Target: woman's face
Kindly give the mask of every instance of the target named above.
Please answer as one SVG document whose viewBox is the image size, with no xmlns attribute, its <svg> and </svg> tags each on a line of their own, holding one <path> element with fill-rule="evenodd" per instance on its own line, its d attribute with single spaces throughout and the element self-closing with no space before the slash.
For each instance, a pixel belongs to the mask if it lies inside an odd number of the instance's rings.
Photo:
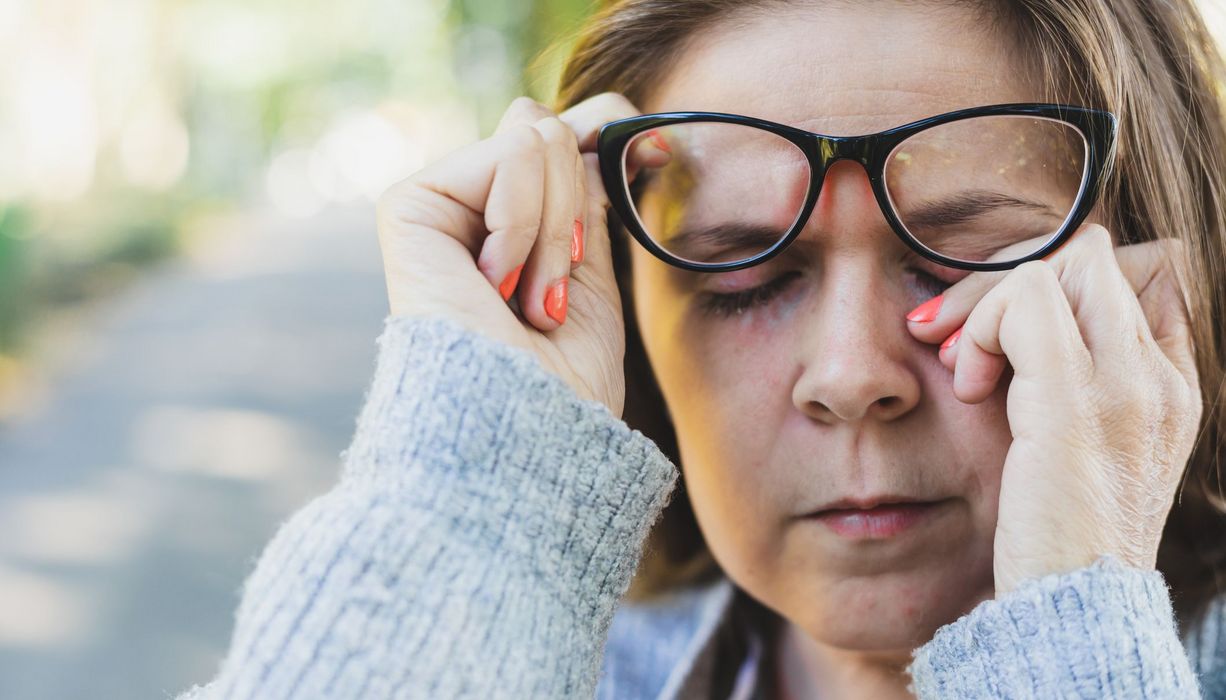
<svg viewBox="0 0 1226 700">
<path fill-rule="evenodd" d="M 916 342 L 907 331 L 905 314 L 943 289 L 932 277 L 952 283 L 968 273 L 929 264 L 909 252 L 884 220 L 862 166 L 841 160 L 827 173 L 821 196 L 801 236 L 786 253 L 756 267 L 719 275 L 692 273 L 666 265 L 639 246 L 632 246 L 635 309 L 647 351 L 675 425 L 687 485 L 699 524 L 716 559 L 735 582 L 820 642 L 849 650 L 908 651 L 993 592 L 992 558 L 1000 475 L 1010 438 L 1004 403 L 1007 380 L 983 404 L 965 405 L 953 396 L 951 372 L 938 362 L 937 347 Z M 1038 100 L 982 17 L 962 8 L 879 1 L 778 9 L 701 34 L 640 106 L 644 112 L 699 110 L 746 114 L 834 136 L 870 133 L 939 113 L 980 105 Z M 849 536 L 808 515 L 833 501 L 888 496 L 940 501 L 919 523 L 890 536 Z M 749 289 L 788 273 L 792 279 L 768 303 L 726 316 L 702 312 L 704 293 Z"/>
</svg>

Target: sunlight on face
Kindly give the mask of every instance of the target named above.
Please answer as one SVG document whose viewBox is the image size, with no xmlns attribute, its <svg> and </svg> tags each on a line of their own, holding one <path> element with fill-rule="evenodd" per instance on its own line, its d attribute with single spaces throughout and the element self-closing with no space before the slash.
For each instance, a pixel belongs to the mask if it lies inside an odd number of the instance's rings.
<svg viewBox="0 0 1226 700">
<path fill-rule="evenodd" d="M 951 373 L 938 363 L 936 347 L 914 341 L 905 327 L 905 313 L 967 273 L 932 265 L 913 254 L 888 227 L 860 165 L 841 160 L 828 171 L 820 199 L 801 236 L 785 253 L 758 267 L 721 274 L 691 273 L 663 264 L 639 246 L 632 246 L 635 308 L 646 347 L 676 427 L 686 481 L 700 526 L 715 557 L 733 580 L 823 644 L 859 650 L 907 651 L 992 593 L 992 549 L 1001 468 L 1011 438 L 1003 406 L 1007 381 L 984 403 L 969 407 L 953 397 Z M 867 134 L 954 109 L 997 103 L 1038 101 L 979 17 L 956 8 L 882 2 L 784 9 L 706 32 L 641 106 L 644 112 L 695 110 L 739 113 L 833 135 Z M 787 227 L 805 166 L 783 147 L 766 164 L 746 159 L 745 173 L 763 173 L 755 189 L 708 198 L 685 215 L 700 220 L 734 210 L 764 226 Z M 942 502 L 916 524 L 891 536 L 851 537 L 808 515 L 836 500 L 886 495 Z M 1005 150 L 993 161 L 971 163 L 979 186 L 1035 174 L 1018 153 Z M 1052 163 L 1076 175 L 1079 145 L 1060 133 L 1031 136 L 1053 142 Z M 663 195 L 642 202 L 642 218 L 660 222 L 679 219 Z M 753 304 L 710 301 L 712 293 L 734 293 L 763 285 Z M 1036 179 L 1033 194 L 1056 210 L 1070 205 Z M 931 201 L 933 182 L 920 178 L 908 186 L 919 202 Z M 945 146 L 937 138 L 910 151 L 913 160 L 932 157 Z M 941 216 L 922 221 L 940 230 Z M 694 187 L 682 177 L 668 187 Z M 1039 218 L 1030 235 L 1051 223 Z M 890 176 L 908 178 L 905 164 Z"/>
</svg>

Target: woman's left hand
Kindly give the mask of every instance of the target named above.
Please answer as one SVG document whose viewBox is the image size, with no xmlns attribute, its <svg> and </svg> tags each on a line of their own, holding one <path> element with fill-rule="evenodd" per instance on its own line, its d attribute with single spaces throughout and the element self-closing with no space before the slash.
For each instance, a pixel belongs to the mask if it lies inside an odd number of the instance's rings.
<svg viewBox="0 0 1226 700">
<path fill-rule="evenodd" d="M 974 272 L 945 291 L 935 320 L 907 324 L 919 341 L 938 343 L 957 335 L 953 343 L 939 351 L 941 362 L 954 371 L 953 390 L 959 401 L 978 404 L 993 393 L 1008 363 L 1014 371 L 1007 393 L 1007 415 L 1013 439 L 1003 467 L 994 545 L 994 573 L 997 596 L 1012 590 L 1023 580 L 1082 568 L 1108 553 L 1135 567 L 1155 569 L 1159 541 L 1185 466 L 1191 454 L 1202 412 L 1201 392 L 1194 359 L 1186 301 L 1176 279 L 1172 258 L 1182 254 L 1179 240 L 1165 239 L 1116 248 L 1104 227 L 1086 224 L 1063 246 L 1044 260 L 1028 262 L 1004 273 Z"/>
</svg>

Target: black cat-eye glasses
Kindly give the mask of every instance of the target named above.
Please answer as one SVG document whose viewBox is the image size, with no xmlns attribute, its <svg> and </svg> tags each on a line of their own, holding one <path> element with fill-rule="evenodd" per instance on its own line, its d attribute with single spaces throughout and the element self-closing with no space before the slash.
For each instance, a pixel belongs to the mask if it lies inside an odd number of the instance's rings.
<svg viewBox="0 0 1226 700">
<path fill-rule="evenodd" d="M 873 197 L 893 231 L 916 253 L 941 265 L 968 270 L 1003 270 L 1045 256 L 1064 243 L 1093 207 L 1114 155 L 1117 120 L 1110 112 L 1068 105 L 1028 103 L 984 106 L 950 112 L 872 134 L 857 136 L 828 136 L 753 117 L 713 112 L 674 112 L 637 116 L 604 124 L 597 138 L 601 175 L 615 213 L 634 238 L 656 257 L 683 269 L 714 272 L 736 270 L 763 262 L 782 252 L 801 232 L 818 202 L 826 172 L 839 160 L 857 161 L 866 169 Z"/>
</svg>

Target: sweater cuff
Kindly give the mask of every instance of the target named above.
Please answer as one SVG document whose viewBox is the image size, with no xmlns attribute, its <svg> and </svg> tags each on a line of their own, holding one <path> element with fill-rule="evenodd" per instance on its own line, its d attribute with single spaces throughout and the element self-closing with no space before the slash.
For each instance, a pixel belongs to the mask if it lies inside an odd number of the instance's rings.
<svg viewBox="0 0 1226 700">
<path fill-rule="evenodd" d="M 1178 636 L 1168 588 L 1160 572 L 1127 566 L 1111 555 L 1104 555 L 1089 567 L 1022 582 L 1017 589 L 997 599 L 984 601 L 968 614 L 938 630 L 931 641 L 916 650 L 908 670 L 912 678 L 911 691 L 920 698 L 977 697 L 1044 698 L 1054 697 L 1199 698 L 1196 682 Z"/>
<path fill-rule="evenodd" d="M 602 402 L 583 399 L 528 351 L 508 345 L 443 316 L 388 316 L 381 335 L 376 369 L 352 443 L 343 455 L 342 481 L 370 484 L 395 495 L 404 506 L 444 522 L 457 541 L 522 562 L 544 582 L 580 594 L 576 604 L 621 594 L 634 571 L 644 537 L 667 501 L 677 477 L 677 469 L 649 438 L 614 416 Z"/>
</svg>

